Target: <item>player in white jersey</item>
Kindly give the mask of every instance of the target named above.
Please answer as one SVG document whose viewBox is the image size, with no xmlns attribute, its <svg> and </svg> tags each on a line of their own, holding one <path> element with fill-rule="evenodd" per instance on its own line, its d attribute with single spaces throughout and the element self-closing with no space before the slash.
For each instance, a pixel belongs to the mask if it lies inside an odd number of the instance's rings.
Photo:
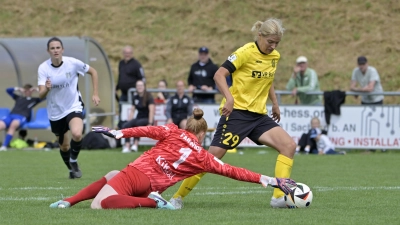
<svg viewBox="0 0 400 225">
<path fill-rule="evenodd" d="M 100 101 L 98 94 L 98 78 L 97 71 L 93 68 L 79 60 L 71 57 L 62 56 L 64 49 L 61 39 L 54 37 L 47 42 L 47 50 L 51 57 L 41 64 L 38 69 L 38 76 L 39 94 L 40 98 L 47 98 L 47 110 L 52 132 L 56 135 L 60 144 L 60 153 L 63 160 L 70 171 L 69 176 L 71 179 L 76 178 L 80 178 L 82 175 L 78 165 L 77 160 L 81 147 L 83 128 L 83 117 L 82 113 L 84 106 L 78 87 L 78 79 L 79 75 L 84 76 L 86 72 L 92 76 L 93 94 L 92 99 L 96 107 Z M 71 141 L 67 131 L 71 131 L 72 138 Z"/>
</svg>

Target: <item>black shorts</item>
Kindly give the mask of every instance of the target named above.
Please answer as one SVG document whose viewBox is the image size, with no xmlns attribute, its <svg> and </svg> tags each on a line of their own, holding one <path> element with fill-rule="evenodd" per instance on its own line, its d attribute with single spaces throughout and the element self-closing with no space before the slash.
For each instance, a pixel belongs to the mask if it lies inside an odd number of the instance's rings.
<svg viewBox="0 0 400 225">
<path fill-rule="evenodd" d="M 70 113 L 66 116 L 59 120 L 55 121 L 50 121 L 51 129 L 52 132 L 57 136 L 61 136 L 65 134 L 69 129 L 69 123 L 73 118 L 77 117 L 83 119 L 83 115 L 82 112 L 75 111 Z"/>
<path fill-rule="evenodd" d="M 279 125 L 267 115 L 258 114 L 244 110 L 238 110 L 234 109 L 228 118 L 222 115 L 218 124 L 212 141 L 211 146 L 215 146 L 220 147 L 224 149 L 231 149 L 237 147 L 241 142 L 241 141 L 247 137 L 258 145 L 262 145 L 258 140 L 261 135 L 267 131 Z"/>
<path fill-rule="evenodd" d="M 179 117 L 177 118 L 172 118 L 173 123 L 179 127 L 180 124 L 182 120 L 184 120 L 188 118 L 186 117 Z"/>
</svg>

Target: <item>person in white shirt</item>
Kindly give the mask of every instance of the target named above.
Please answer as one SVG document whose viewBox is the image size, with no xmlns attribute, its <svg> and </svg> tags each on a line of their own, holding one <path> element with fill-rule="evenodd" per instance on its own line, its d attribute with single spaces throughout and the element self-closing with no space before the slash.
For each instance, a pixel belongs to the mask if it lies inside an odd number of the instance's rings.
<svg viewBox="0 0 400 225">
<path fill-rule="evenodd" d="M 322 155 L 325 154 L 339 154 L 343 155 L 346 153 L 343 151 L 339 152 L 335 151 L 335 145 L 332 143 L 327 135 L 323 134 L 319 128 L 315 128 L 311 130 L 310 138 L 315 140 L 317 144 L 317 148 L 319 152 L 318 154 Z"/>
<path fill-rule="evenodd" d="M 52 132 L 57 136 L 60 147 L 60 154 L 69 171 L 69 179 L 80 178 L 82 174 L 77 163 L 77 159 L 81 148 L 83 128 L 83 117 L 82 113 L 84 106 L 81 95 L 78 88 L 78 79 L 79 75 L 84 76 L 86 72 L 92 76 L 93 93 L 92 100 L 97 107 L 100 101 L 98 94 L 98 75 L 96 70 L 92 67 L 75 58 L 63 56 L 64 49 L 62 41 L 56 37 L 52 37 L 47 43 L 47 48 L 50 58 L 41 64 L 38 69 L 38 75 L 39 97 L 47 99 L 47 111 L 51 126 Z M 68 130 L 71 130 L 72 140 L 68 134 Z"/>
</svg>

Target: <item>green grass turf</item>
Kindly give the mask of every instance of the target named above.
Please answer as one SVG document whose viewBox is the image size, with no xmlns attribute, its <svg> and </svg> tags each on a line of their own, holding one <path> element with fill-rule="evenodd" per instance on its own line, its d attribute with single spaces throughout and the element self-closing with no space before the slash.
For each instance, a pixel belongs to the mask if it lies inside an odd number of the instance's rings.
<svg viewBox="0 0 400 225">
<path fill-rule="evenodd" d="M 80 203 L 69 209 L 50 209 L 49 204 L 60 199 L 61 195 L 70 196 L 88 184 L 96 180 L 110 170 L 123 168 L 128 163 L 138 157 L 140 153 L 121 154 L 119 150 L 95 151 L 82 151 L 79 160 L 83 175 L 81 179 L 67 180 L 68 172 L 63 164 L 57 151 L 16 151 L 0 152 L 0 224 L 166 224 L 400 224 L 399 197 L 400 191 L 399 172 L 400 152 L 378 152 L 371 154 L 353 153 L 341 156 L 296 155 L 292 176 L 296 181 L 308 184 L 314 192 L 314 201 L 308 209 L 273 209 L 268 205 L 272 192 L 271 188 L 264 189 L 260 185 L 240 182 L 219 176 L 209 174 L 204 177 L 196 188 L 185 200 L 185 206 L 183 210 L 171 211 L 148 209 L 124 210 L 91 210 L 89 201 Z M 259 151 L 262 149 L 246 149 L 243 154 L 227 154 L 224 158 L 225 162 L 269 175 L 273 175 L 274 167 L 277 154 L 273 151 Z M 177 189 L 177 184 L 162 195 L 168 200 Z"/>
</svg>

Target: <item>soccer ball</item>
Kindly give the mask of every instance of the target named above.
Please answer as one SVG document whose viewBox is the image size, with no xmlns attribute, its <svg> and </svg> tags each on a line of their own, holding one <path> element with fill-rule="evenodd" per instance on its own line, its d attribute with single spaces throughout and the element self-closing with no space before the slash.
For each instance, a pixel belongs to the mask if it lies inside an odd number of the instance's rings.
<svg viewBox="0 0 400 225">
<path fill-rule="evenodd" d="M 292 190 L 289 194 L 284 196 L 284 199 L 288 208 L 305 208 L 310 206 L 313 198 L 313 194 L 310 188 L 305 184 L 301 183 L 297 183 L 297 186 L 291 188 Z"/>
</svg>

